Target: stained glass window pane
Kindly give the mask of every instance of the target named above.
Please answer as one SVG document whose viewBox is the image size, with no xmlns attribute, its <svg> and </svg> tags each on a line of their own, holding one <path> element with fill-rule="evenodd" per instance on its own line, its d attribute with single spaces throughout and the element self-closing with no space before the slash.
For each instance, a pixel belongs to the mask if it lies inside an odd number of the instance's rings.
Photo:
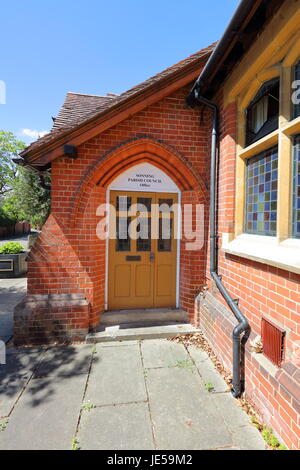
<svg viewBox="0 0 300 470">
<path fill-rule="evenodd" d="M 277 195 L 278 173 L 278 148 L 276 146 L 261 153 L 247 160 L 246 177 L 246 206 L 245 231 L 249 233 L 272 236 L 276 235 L 277 209 Z"/>
<path fill-rule="evenodd" d="M 294 148 L 293 169 L 294 167 L 293 176 L 293 210 L 292 231 L 293 237 L 300 238 L 300 133 L 294 139 Z"/>
<path fill-rule="evenodd" d="M 299 81 L 295 90 L 295 95 L 294 95 L 296 100 L 299 101 L 299 92 L 300 74 L 300 60 L 296 65 L 294 69 L 294 79 L 295 81 Z M 300 103 L 294 103 L 293 106 L 293 118 L 300 116 Z"/>
</svg>

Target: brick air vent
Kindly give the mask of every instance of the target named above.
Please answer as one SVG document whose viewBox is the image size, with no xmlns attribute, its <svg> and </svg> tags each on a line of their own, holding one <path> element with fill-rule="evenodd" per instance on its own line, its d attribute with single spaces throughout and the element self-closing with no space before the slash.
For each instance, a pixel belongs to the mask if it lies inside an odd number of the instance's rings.
<svg viewBox="0 0 300 470">
<path fill-rule="evenodd" d="M 285 331 L 279 328 L 268 320 L 262 317 L 262 330 L 261 334 L 262 338 L 263 350 L 264 355 L 269 359 L 276 365 L 280 367 L 282 361 L 284 357 L 284 343 Z"/>
</svg>

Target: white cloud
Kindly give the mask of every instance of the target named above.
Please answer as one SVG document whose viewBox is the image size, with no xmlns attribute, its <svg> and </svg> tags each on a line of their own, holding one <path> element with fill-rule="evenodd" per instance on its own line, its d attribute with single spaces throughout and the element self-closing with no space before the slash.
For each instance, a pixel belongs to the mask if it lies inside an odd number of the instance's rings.
<svg viewBox="0 0 300 470">
<path fill-rule="evenodd" d="M 50 131 L 46 130 L 41 130 L 41 131 L 33 129 L 23 128 L 21 130 L 21 135 L 24 136 L 28 137 L 34 140 L 39 139 L 37 138 L 42 137 Z"/>
</svg>

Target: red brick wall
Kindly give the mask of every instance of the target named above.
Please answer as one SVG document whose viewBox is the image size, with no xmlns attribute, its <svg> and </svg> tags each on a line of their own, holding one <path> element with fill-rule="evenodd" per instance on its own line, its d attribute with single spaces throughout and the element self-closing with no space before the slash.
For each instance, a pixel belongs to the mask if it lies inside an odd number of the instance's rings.
<svg viewBox="0 0 300 470">
<path fill-rule="evenodd" d="M 219 246 L 218 267 L 224 284 L 234 299 L 238 297 L 240 308 L 250 322 L 253 338 L 261 333 L 261 319 L 263 315 L 268 315 L 287 331 L 286 340 L 285 361 L 274 377 L 251 355 L 250 341 L 248 340 L 246 358 L 246 394 L 257 407 L 266 423 L 273 427 L 275 432 L 281 437 L 289 448 L 299 448 L 300 434 L 300 394 L 299 385 L 300 377 L 299 364 L 295 352 L 296 348 L 300 346 L 300 276 L 290 272 L 239 257 L 225 254 L 221 247 L 222 233 L 232 232 L 234 225 L 235 177 L 236 135 L 237 124 L 235 104 L 230 104 L 224 110 L 221 104 L 219 180 L 218 207 L 218 224 Z M 206 337 L 224 365 L 230 370 L 232 362 L 232 350 L 231 333 L 236 322 L 233 315 L 227 308 L 216 288 L 211 288 L 211 293 L 216 302 L 212 300 L 209 294 L 206 300 L 202 298 L 198 312 L 198 319 Z M 208 285 L 210 276 L 207 269 Z"/>
<path fill-rule="evenodd" d="M 146 138 L 154 142 L 159 142 L 184 163 L 180 166 L 187 165 L 196 182 L 191 184 L 182 194 L 182 202 L 188 204 L 203 203 L 207 215 L 207 191 L 206 184 L 208 173 L 207 157 L 210 139 L 210 115 L 205 110 L 202 123 L 199 127 L 199 110 L 190 110 L 185 103 L 185 98 L 192 84 L 165 98 L 78 147 L 78 160 L 59 158 L 52 163 L 52 203 L 51 214 L 30 256 L 28 278 L 28 294 L 40 294 L 83 293 L 91 304 L 89 327 L 96 326 L 104 307 L 105 273 L 105 242 L 98 239 L 96 235 L 96 226 L 100 219 L 96 214 L 96 207 L 105 201 L 106 189 L 95 184 L 96 178 L 89 177 L 96 172 L 100 180 L 102 166 L 112 151 L 132 140 Z M 181 306 L 192 315 L 194 314 L 194 299 L 205 281 L 206 246 L 196 251 L 186 251 L 184 240 L 181 244 L 180 298 Z M 176 169 L 180 180 L 180 168 L 171 162 Z M 207 228 L 205 222 L 201 228 L 204 233 Z"/>
</svg>

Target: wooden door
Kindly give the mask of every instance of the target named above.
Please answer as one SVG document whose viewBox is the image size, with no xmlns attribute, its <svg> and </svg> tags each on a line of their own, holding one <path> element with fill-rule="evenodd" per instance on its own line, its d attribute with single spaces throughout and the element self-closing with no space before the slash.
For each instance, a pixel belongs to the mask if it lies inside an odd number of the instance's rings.
<svg viewBox="0 0 300 470">
<path fill-rule="evenodd" d="M 115 191 L 110 191 L 110 198 L 111 209 L 110 218 L 109 260 L 108 281 L 108 306 L 109 310 L 122 309 L 141 309 L 176 306 L 176 275 L 177 241 L 174 235 L 176 231 L 176 212 L 170 210 L 173 204 L 177 202 L 177 194 Z"/>
</svg>

